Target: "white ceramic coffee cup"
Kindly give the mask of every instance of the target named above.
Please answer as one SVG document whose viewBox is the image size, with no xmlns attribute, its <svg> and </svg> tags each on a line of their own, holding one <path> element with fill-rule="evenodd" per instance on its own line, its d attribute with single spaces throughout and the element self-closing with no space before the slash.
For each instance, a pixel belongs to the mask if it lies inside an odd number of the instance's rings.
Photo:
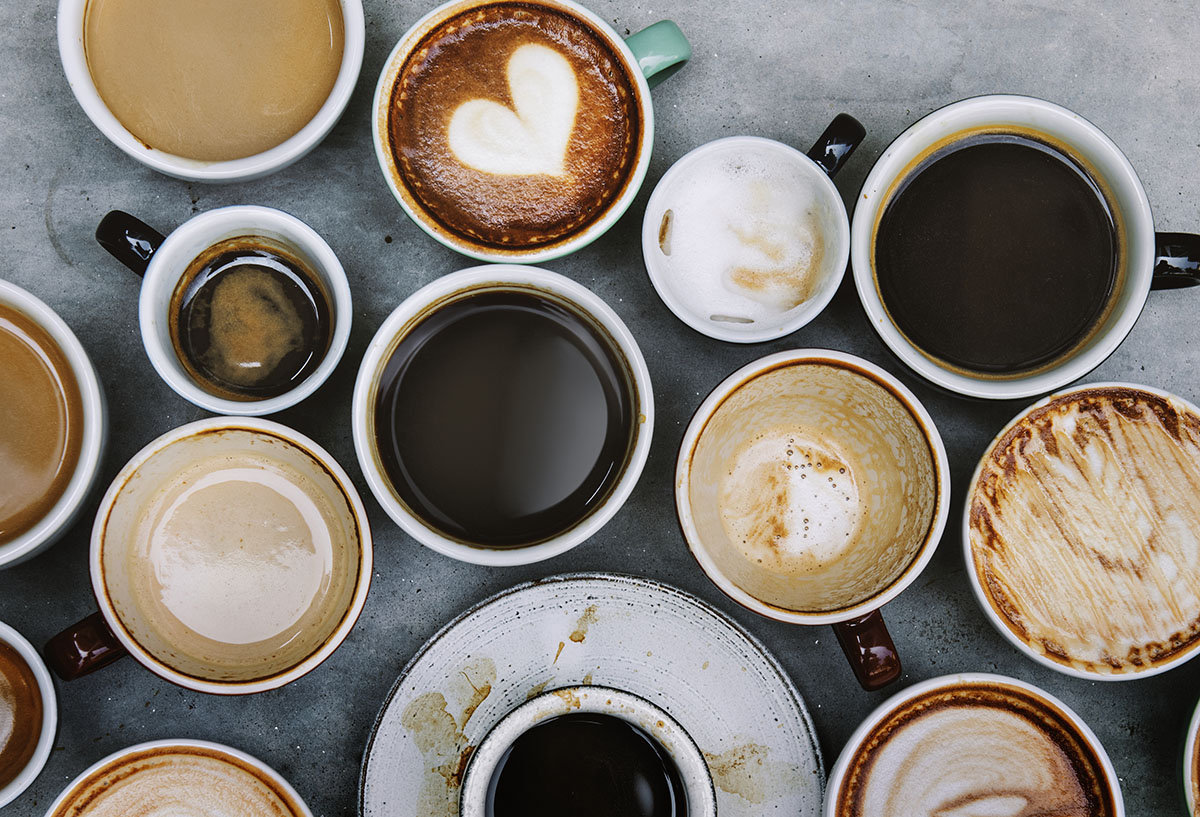
<svg viewBox="0 0 1200 817">
<path fill-rule="evenodd" d="M 1187 732 L 1182 757 L 1182 773 L 1183 793 L 1188 815 L 1195 815 L 1200 804 L 1200 770 L 1197 766 L 1199 760 L 1197 743 L 1200 739 L 1200 702 L 1192 713 Z"/>
<path fill-rule="evenodd" d="M 687 798 L 687 813 L 692 817 L 716 817 L 715 789 L 706 761 L 692 738 L 668 713 L 640 697 L 620 690 L 599 686 L 573 686 L 542 693 L 509 712 L 489 731 L 471 757 L 464 776 L 460 798 L 460 817 L 485 817 L 488 789 L 497 768 L 516 739 L 535 725 L 547 719 L 571 713 L 587 713 L 612 716 L 639 728 L 657 742 L 676 764 Z"/>
<path fill-rule="evenodd" d="M 868 175 L 858 196 L 851 228 L 851 260 L 856 288 L 873 328 L 901 361 L 926 379 L 950 391 L 977 398 L 1014 399 L 1045 394 L 1083 376 L 1101 364 L 1123 341 L 1140 315 L 1155 276 L 1156 260 L 1160 255 L 1147 196 L 1129 160 L 1101 130 L 1077 114 L 1052 103 L 1032 97 L 1012 95 L 986 95 L 962 100 L 932 112 L 905 130 L 884 151 Z M 956 134 L 988 127 L 1018 127 L 1042 133 L 1066 146 L 1088 165 L 1108 195 L 1120 236 L 1125 270 L 1107 314 L 1081 347 L 1048 367 L 1027 374 L 1004 377 L 975 375 L 937 363 L 906 339 L 887 314 L 874 279 L 873 245 L 877 224 L 896 182 L 927 150 Z M 1177 277 L 1165 287 L 1184 284 Z"/>
<path fill-rule="evenodd" d="M 1011 687 L 1024 691 L 1064 719 L 1092 752 L 1099 763 L 1115 810 L 1114 817 L 1124 817 L 1125 808 L 1117 774 L 1105 750 L 1095 734 L 1080 717 L 1063 702 L 1043 690 L 1024 681 L 1000 675 L 980 673 L 963 673 L 932 678 L 913 685 L 884 701 L 858 726 L 847 741 L 830 773 L 826 790 L 824 817 L 838 817 L 841 792 L 852 763 L 870 734 L 884 719 L 907 702 L 933 691 L 971 684 L 992 684 Z"/>
<path fill-rule="evenodd" d="M 8 784 L 0 788 L 0 809 L 14 800 L 30 786 L 45 766 L 55 741 L 58 719 L 57 697 L 52 679 L 41 657 L 31 643 L 12 627 L 0 621 L 0 641 L 12 647 L 24 660 L 35 676 L 42 702 L 42 721 L 41 732 L 33 755 L 23 770 Z"/>
<path fill-rule="evenodd" d="M 27 291 L 9 282 L 0 280 L 0 303 L 21 313 L 45 330 L 59 347 L 69 364 L 80 392 L 83 428 L 79 456 L 75 470 L 62 495 L 46 515 L 31 528 L 8 543 L 0 544 L 0 569 L 22 562 L 40 553 L 56 541 L 74 522 L 93 486 L 100 467 L 108 429 L 107 408 L 104 393 L 95 369 L 79 340 L 65 322 L 45 303 Z M 12 388 L 14 384 L 3 384 L 3 388 Z"/>
<path fill-rule="evenodd" d="M 472 563 L 499 566 L 528 564 L 556 556 L 587 540 L 615 515 L 634 488 L 648 457 L 655 415 L 652 388 L 648 369 L 634 336 L 611 307 L 584 286 L 549 270 L 519 265 L 489 265 L 461 270 L 444 276 L 414 292 L 399 305 L 382 324 L 364 354 L 355 385 L 351 421 L 358 461 L 371 491 L 393 521 L 418 542 L 446 556 Z M 501 548 L 483 547 L 452 539 L 426 523 L 404 503 L 384 471 L 377 447 L 374 426 L 375 403 L 383 369 L 400 340 L 422 319 L 451 297 L 491 289 L 540 291 L 565 300 L 598 323 L 627 363 L 638 414 L 624 470 L 607 498 L 574 526 L 547 540 L 524 546 Z"/>
<path fill-rule="evenodd" d="M 326 241 L 302 220 L 282 211 L 262 206 L 240 205 L 205 211 L 182 224 L 165 237 L 134 217 L 116 210 L 108 214 L 97 229 L 97 238 L 104 247 L 144 279 L 139 296 L 139 322 L 144 349 L 156 371 L 175 392 L 193 404 L 220 415 L 259 416 L 275 413 L 298 403 L 316 391 L 334 371 L 346 347 L 352 322 L 352 300 L 349 284 L 342 265 Z M 216 396 L 203 389 L 186 371 L 174 348 L 170 332 L 170 314 L 175 287 L 192 262 L 208 248 L 226 240 L 245 236 L 264 237 L 292 251 L 312 274 L 316 275 L 329 300 L 332 329 L 329 346 L 317 368 L 289 391 L 271 398 L 240 401 Z"/>
<path fill-rule="evenodd" d="M 83 787 L 99 783 L 104 775 L 117 770 L 125 764 L 136 764 L 157 754 L 194 750 L 208 757 L 215 757 L 245 773 L 253 776 L 287 807 L 288 813 L 279 817 L 312 817 L 312 812 L 293 786 L 275 770 L 254 756 L 226 745 L 209 741 L 183 738 L 158 740 L 137 744 L 115 752 L 95 763 L 77 776 L 57 797 L 46 812 L 46 817 L 52 817 Z"/>
<path fill-rule="evenodd" d="M 77 100 L 90 120 L 111 142 L 134 159 L 163 174 L 190 181 L 209 182 L 244 181 L 268 175 L 297 161 L 321 142 L 342 115 L 356 84 L 362 63 L 365 39 L 364 13 L 361 0 L 340 0 L 344 31 L 343 55 L 338 74 L 329 96 L 313 118 L 298 132 L 279 145 L 253 156 L 223 161 L 202 161 L 174 155 L 148 146 L 137 139 L 111 112 L 99 94 L 88 67 L 84 49 L 84 19 L 89 0 L 59 0 L 57 16 L 57 34 L 60 56 L 67 80 Z"/>
</svg>

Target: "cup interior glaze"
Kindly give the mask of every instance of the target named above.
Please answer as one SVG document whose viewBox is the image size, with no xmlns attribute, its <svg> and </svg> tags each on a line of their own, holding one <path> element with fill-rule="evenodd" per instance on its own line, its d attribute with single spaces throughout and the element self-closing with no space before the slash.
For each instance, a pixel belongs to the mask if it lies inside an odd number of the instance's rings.
<svg viewBox="0 0 1200 817">
<path fill-rule="evenodd" d="M 29 559 L 51 545 L 66 531 L 77 517 L 95 482 L 101 463 L 108 430 L 107 404 L 97 373 L 84 348 L 68 325 L 46 304 L 27 291 L 6 281 L 0 280 L 0 302 L 26 316 L 43 329 L 59 347 L 69 364 L 80 392 L 83 428 L 80 450 L 74 473 L 59 499 L 37 523 L 11 541 L 0 545 L 0 569 Z"/>
<path fill-rule="evenodd" d="M 762 615 L 792 623 L 825 624 L 845 621 L 880 608 L 913 581 L 931 557 L 942 533 L 949 506 L 949 471 L 944 447 L 928 413 L 905 387 L 881 369 L 855 356 L 826 350 L 806 349 L 777 353 L 748 364 L 717 387 L 698 409 L 684 436 L 676 466 L 675 497 L 680 523 L 692 554 L 719 588 L 737 602 Z"/>
<path fill-rule="evenodd" d="M 259 206 L 242 205 L 215 209 L 193 217 L 168 235 L 152 255 L 139 296 L 139 321 L 144 348 L 156 371 L 176 393 L 192 403 L 216 414 L 240 416 L 260 416 L 275 413 L 298 403 L 316 391 L 335 370 L 348 343 L 353 313 L 351 292 L 344 269 L 328 243 L 308 225 L 286 212 Z M 319 366 L 295 387 L 277 396 L 259 400 L 239 401 L 216 396 L 201 388 L 182 365 L 171 339 L 170 315 L 175 287 L 193 260 L 210 247 L 228 239 L 259 235 L 290 249 L 319 280 L 330 300 L 333 328 L 328 348 Z"/>
<path fill-rule="evenodd" d="M 58 708 L 55 687 L 48 670 L 36 649 L 22 635 L 9 625 L 0 622 L 0 640 L 13 648 L 31 669 L 36 679 L 42 702 L 42 719 L 41 730 L 34 753 L 25 767 L 11 782 L 0 788 L 0 808 L 13 801 L 29 787 L 44 768 L 55 742 L 58 719 Z"/>
<path fill-rule="evenodd" d="M 1149 292 L 1156 250 L 1150 207 L 1142 185 L 1127 158 L 1105 134 L 1081 116 L 1052 103 L 1030 97 L 1011 95 L 990 95 L 966 99 L 934 111 L 910 126 L 886 148 L 868 175 L 858 197 L 851 227 L 851 260 L 856 290 L 872 325 L 889 348 L 904 364 L 940 387 L 966 396 L 995 399 L 1015 399 L 1045 394 L 1085 375 L 1105 360 L 1124 339 L 1139 316 Z M 954 368 L 935 360 L 908 341 L 889 316 L 881 298 L 874 270 L 874 241 L 882 214 L 895 190 L 917 164 L 937 148 L 979 130 L 1008 128 L 1038 134 L 1082 163 L 1104 193 L 1116 221 L 1119 275 L 1104 315 L 1078 347 L 1068 355 L 1031 372 L 1009 376 L 989 376 Z"/>
<path fill-rule="evenodd" d="M 490 265 L 462 270 L 443 276 L 412 294 L 384 321 L 366 351 L 355 383 L 351 424 L 358 461 L 372 493 L 395 523 L 420 543 L 444 555 L 467 562 L 496 566 L 528 564 L 561 554 L 588 539 L 617 512 L 633 490 L 648 457 L 655 416 L 653 394 L 648 368 L 634 337 L 616 313 L 590 290 L 556 273 L 537 268 L 517 265 Z M 594 322 L 624 359 L 637 408 L 623 469 L 606 498 L 591 508 L 588 514 L 562 533 L 536 543 L 513 547 L 488 547 L 451 538 L 425 521 L 406 504 L 385 472 L 376 435 L 376 404 L 385 367 L 400 342 L 419 323 L 442 306 L 471 293 L 502 290 L 545 294 L 565 301 Z"/>
<path fill-rule="evenodd" d="M 328 98 L 313 118 L 301 130 L 279 145 L 256 155 L 227 161 L 201 161 L 178 156 L 147 146 L 136 138 L 111 112 L 99 94 L 88 67 L 84 51 L 84 19 L 88 0 L 59 0 L 57 16 L 57 35 L 60 57 L 67 80 L 78 102 L 90 120 L 117 147 L 136 160 L 163 174 L 190 181 L 209 182 L 247 181 L 270 174 L 297 161 L 319 144 L 337 122 L 349 101 L 361 69 L 365 40 L 365 19 L 361 0 L 340 0 L 344 26 L 343 55 L 337 78 Z"/>
</svg>

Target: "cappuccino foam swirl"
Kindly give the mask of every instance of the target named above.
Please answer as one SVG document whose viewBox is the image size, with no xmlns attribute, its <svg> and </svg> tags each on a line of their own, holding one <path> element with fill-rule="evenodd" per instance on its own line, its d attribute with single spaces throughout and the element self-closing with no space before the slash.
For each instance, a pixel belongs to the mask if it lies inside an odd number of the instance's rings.
<svg viewBox="0 0 1200 817">
<path fill-rule="evenodd" d="M 1200 635 L 1200 540 L 1200 418 L 1178 401 L 1127 388 L 1103 388 L 1067 395 L 1030 414 L 996 444 L 984 464 L 970 504 L 970 543 L 975 569 L 994 609 L 1023 641 L 1051 660 L 1089 672 L 1128 673 L 1151 667 L 1194 645 Z"/>
</svg>

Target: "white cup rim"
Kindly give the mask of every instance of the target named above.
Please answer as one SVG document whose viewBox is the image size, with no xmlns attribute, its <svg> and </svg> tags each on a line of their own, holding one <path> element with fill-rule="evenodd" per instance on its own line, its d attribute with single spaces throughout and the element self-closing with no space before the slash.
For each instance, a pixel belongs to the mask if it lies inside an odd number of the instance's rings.
<svg viewBox="0 0 1200 817">
<path fill-rule="evenodd" d="M 169 431 L 150 442 L 134 455 L 115 477 L 101 501 L 91 533 L 89 556 L 89 573 L 94 596 L 100 611 L 110 630 L 129 654 L 153 673 L 174 684 L 195 691 L 219 695 L 250 694 L 278 688 L 302 677 L 317 668 L 341 645 L 355 625 L 365 604 L 373 575 L 373 540 L 365 508 L 353 483 L 343 468 L 323 447 L 302 433 L 276 422 L 255 417 L 213 417 L 185 424 Z M 103 565 L 104 535 L 108 517 L 116 500 L 130 478 L 149 459 L 163 449 L 183 439 L 217 429 L 243 429 L 276 437 L 303 450 L 336 480 L 352 510 L 359 533 L 360 554 L 355 591 L 338 625 L 319 648 L 291 667 L 264 678 L 248 681 L 212 681 L 185 674 L 165 664 L 138 643 L 122 622 L 105 588 Z"/>
<path fill-rule="evenodd" d="M 651 282 L 660 299 L 677 318 L 696 331 L 719 340 L 737 343 L 758 343 L 776 339 L 795 332 L 816 318 L 833 298 L 841 284 L 850 255 L 850 221 L 842 198 L 832 178 L 818 163 L 801 151 L 784 142 L 754 135 L 735 135 L 714 140 L 694 148 L 674 162 L 659 180 L 651 194 L 644 212 L 641 237 L 644 266 Z M 668 282 L 662 267 L 653 260 L 657 257 L 659 224 L 652 223 L 652 216 L 673 181 L 711 153 L 722 151 L 740 144 L 751 145 L 786 157 L 811 175 L 823 193 L 827 204 L 834 209 L 839 225 L 839 247 L 829 274 L 815 295 L 796 308 L 796 313 L 785 321 L 753 329 L 733 329 L 728 325 L 705 319 L 683 305 Z"/>
<path fill-rule="evenodd" d="M 446 247 L 479 261 L 515 264 L 534 264 L 565 256 L 587 245 L 608 231 L 629 208 L 644 182 L 654 142 L 654 114 L 649 85 L 634 55 L 620 35 L 602 18 L 572 0 L 535 0 L 538 4 L 565 8 L 595 28 L 608 42 L 623 61 L 638 94 L 642 131 L 637 162 L 631 170 L 623 192 L 610 205 L 604 215 L 574 235 L 542 247 L 509 250 L 484 248 L 431 226 L 427 216 L 406 200 L 391 154 L 387 124 L 391 93 L 409 51 L 417 44 L 427 28 L 456 9 L 491 4 L 498 0 L 448 0 L 425 14 L 404 33 L 384 61 L 372 101 L 372 142 L 380 170 L 391 193 L 411 220 L 425 233 Z"/>
<path fill-rule="evenodd" d="M 949 513 L 951 485 L 948 458 L 943 440 L 927 409 L 905 385 L 884 369 L 860 357 L 840 351 L 816 348 L 801 348 L 774 353 L 750 362 L 727 377 L 711 391 L 695 412 L 683 436 L 675 468 L 675 505 L 678 519 L 690 552 L 710 580 L 731 599 L 752 612 L 783 622 L 810 625 L 833 624 L 857 618 L 882 607 L 897 596 L 917 578 L 931 559 L 941 539 Z M 858 370 L 887 389 L 906 406 L 923 431 L 933 459 L 938 498 L 932 521 L 917 555 L 897 578 L 881 591 L 851 606 L 828 612 L 813 612 L 789 610 L 764 602 L 741 588 L 723 572 L 704 546 L 691 511 L 690 490 L 690 462 L 699 438 L 711 417 L 725 400 L 744 384 L 766 372 L 789 365 L 830 362 Z"/>
<path fill-rule="evenodd" d="M 943 389 L 966 396 L 985 399 L 1022 399 L 1046 394 L 1088 374 L 1106 360 L 1121 344 L 1141 314 L 1149 291 L 1153 260 L 1154 230 L 1150 206 L 1143 187 L 1127 157 L 1109 137 L 1093 123 L 1066 108 L 1036 97 L 1011 94 L 991 94 L 965 98 L 934 110 L 914 122 L 884 149 L 869 173 L 858 196 L 851 224 L 851 267 L 856 289 L 869 321 L 891 352 L 913 371 Z M 943 137 L 970 128 L 958 120 L 980 108 L 996 110 L 995 125 L 1024 124 L 1037 128 L 1040 120 L 1066 123 L 1088 142 L 1088 150 L 1104 156 L 1112 169 L 1104 178 L 1118 180 L 1123 187 L 1133 192 L 1132 200 L 1120 202 L 1129 246 L 1147 244 L 1151 251 L 1130 259 L 1125 287 L 1134 295 L 1109 326 L 1089 345 L 1047 369 L 1024 375 L 1001 379 L 971 376 L 940 366 L 911 344 L 891 322 L 876 290 L 871 261 L 871 244 L 876 212 L 886 203 L 891 184 L 916 156 Z M 1011 118 L 1015 109 L 1023 112 L 1018 119 Z"/>
<path fill-rule="evenodd" d="M 1011 430 L 1037 410 L 1055 401 L 1074 394 L 1100 389 L 1126 389 L 1145 392 L 1180 403 L 1200 417 L 1200 408 L 1183 398 L 1160 388 L 1123 381 L 1104 381 L 1077 385 L 1048 395 L 1018 412 L 989 442 L 979 460 L 967 485 L 960 531 L 966 571 L 976 602 L 996 631 L 1021 652 L 1039 664 L 1069 676 L 1093 681 L 1118 682 L 1145 678 L 1168 671 L 1200 654 L 1200 639 L 1196 639 L 1187 649 L 1149 668 L 1117 673 L 1105 673 L 1085 670 L 1052 660 L 1034 649 L 1009 628 L 994 609 L 975 569 L 971 543 L 970 515 L 973 496 L 983 470 L 995 447 Z"/>
<path fill-rule="evenodd" d="M 292 805 L 298 809 L 297 817 L 313 817 L 311 810 L 296 790 L 280 773 L 260 759 L 240 750 L 221 743 L 189 738 L 155 740 L 139 743 L 114 752 L 96 762 L 74 777 L 56 798 L 46 812 L 46 817 L 51 817 L 80 784 L 97 773 L 125 758 L 140 753 L 157 749 L 199 749 L 228 756 L 254 768 L 281 790 Z"/>
<path fill-rule="evenodd" d="M 139 325 L 144 348 L 156 372 L 177 394 L 193 404 L 214 413 L 232 416 L 261 416 L 275 413 L 299 403 L 320 388 L 337 367 L 348 344 L 353 314 L 352 294 L 345 271 L 331 247 L 315 230 L 295 216 L 278 209 L 255 205 L 233 205 L 206 211 L 191 218 L 171 232 L 150 258 L 139 294 Z M 312 271 L 328 289 L 333 325 L 329 347 L 317 368 L 301 382 L 283 394 L 260 400 L 239 401 L 213 395 L 203 389 L 186 373 L 169 343 L 161 342 L 160 331 L 168 316 L 169 301 L 177 281 L 197 254 L 184 249 L 207 232 L 213 237 L 202 242 L 207 247 L 227 237 L 258 234 L 265 229 L 271 230 L 309 255 L 318 268 Z M 236 228 L 239 223 L 249 225 L 244 229 Z"/>
<path fill-rule="evenodd" d="M 997 674 L 971 672 L 944 675 L 921 681 L 891 696 L 871 712 L 849 737 L 830 772 L 828 780 L 824 813 L 825 817 L 838 817 L 837 797 L 854 753 L 870 733 L 887 715 L 906 702 L 933 690 L 962 685 L 987 684 L 1015 687 L 1047 703 L 1061 713 L 1079 733 L 1098 759 L 1113 797 L 1115 808 L 1114 817 L 1124 817 L 1125 809 L 1119 779 L 1107 752 L 1091 728 L 1069 707 L 1057 697 L 1034 685 L 1018 679 Z"/>
<path fill-rule="evenodd" d="M 649 370 L 634 336 L 613 309 L 591 290 L 555 272 L 535 267 L 510 264 L 493 264 L 459 270 L 442 276 L 411 294 L 384 320 L 364 353 L 355 384 L 352 409 L 352 431 L 359 465 L 372 493 L 391 519 L 406 533 L 421 544 L 441 554 L 468 563 L 491 566 L 524 565 L 554 557 L 584 542 L 603 527 L 620 509 L 633 490 L 648 459 L 654 423 L 654 403 Z M 395 341 L 410 323 L 433 305 L 456 293 L 490 287 L 514 286 L 545 290 L 569 300 L 604 328 L 627 363 L 638 404 L 633 443 L 623 472 L 606 500 L 575 526 L 548 540 L 526 546 L 495 548 L 471 545 L 447 537 L 426 525 L 400 502 L 380 467 L 374 445 L 374 430 L 368 426 L 378 374 L 395 347 Z"/>
<path fill-rule="evenodd" d="M 339 0 L 343 16 L 344 39 L 342 60 L 337 77 L 328 97 L 313 118 L 295 134 L 277 146 L 249 157 L 222 161 L 201 161 L 175 155 L 148 146 L 138 140 L 111 112 L 99 94 L 86 63 L 83 46 L 83 19 L 88 0 L 59 0 L 57 19 L 57 37 L 61 62 L 69 85 L 83 111 L 101 133 L 123 152 L 145 165 L 163 174 L 188 181 L 219 183 L 250 180 L 270 174 L 295 162 L 319 144 L 339 120 L 349 101 L 361 70 L 365 43 L 365 21 L 362 0 Z"/>
<path fill-rule="evenodd" d="M 1189 723 L 1183 755 L 1183 775 L 1184 795 L 1187 805 L 1189 814 L 1195 814 L 1197 805 L 1194 784 L 1200 781 L 1196 776 L 1196 746 L 1197 740 L 1200 735 L 1200 702 L 1197 703 Z"/>
<path fill-rule="evenodd" d="M 13 627 L 0 621 L 0 640 L 14 648 L 26 663 L 34 674 L 42 701 L 42 728 L 33 754 L 28 763 L 16 777 L 5 786 L 0 787 L 0 808 L 13 801 L 29 787 L 42 771 L 53 748 L 56 736 L 58 721 L 58 703 L 54 684 L 46 665 L 33 645 Z"/>
<path fill-rule="evenodd" d="M 89 494 L 99 472 L 107 435 L 107 407 L 102 387 L 94 366 L 78 338 L 65 321 L 44 302 L 23 288 L 4 280 L 0 280 L 0 301 L 27 316 L 45 331 L 59 347 L 70 366 L 80 392 L 83 424 L 79 456 L 74 473 L 59 499 L 43 518 L 27 531 L 6 544 L 0 544 L 0 569 L 31 558 L 55 541 L 75 520 Z"/>
</svg>

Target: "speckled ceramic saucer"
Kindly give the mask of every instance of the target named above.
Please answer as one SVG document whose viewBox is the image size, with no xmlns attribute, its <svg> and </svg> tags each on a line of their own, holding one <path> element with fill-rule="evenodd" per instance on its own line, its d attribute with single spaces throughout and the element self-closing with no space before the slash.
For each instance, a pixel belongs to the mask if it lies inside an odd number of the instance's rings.
<svg viewBox="0 0 1200 817">
<path fill-rule="evenodd" d="M 574 574 L 524 584 L 495 595 L 459 616 L 422 647 L 403 671 L 381 709 L 366 750 L 360 784 L 360 813 L 366 817 L 459 817 L 459 788 L 470 756 L 491 728 L 510 710 L 545 691 L 573 685 L 600 684 L 639 695 L 672 715 L 700 747 L 714 780 L 720 817 L 802 816 L 820 813 L 824 780 L 823 765 L 810 717 L 792 682 L 765 648 L 739 625 L 694 596 L 648 579 L 606 574 Z"/>
</svg>

